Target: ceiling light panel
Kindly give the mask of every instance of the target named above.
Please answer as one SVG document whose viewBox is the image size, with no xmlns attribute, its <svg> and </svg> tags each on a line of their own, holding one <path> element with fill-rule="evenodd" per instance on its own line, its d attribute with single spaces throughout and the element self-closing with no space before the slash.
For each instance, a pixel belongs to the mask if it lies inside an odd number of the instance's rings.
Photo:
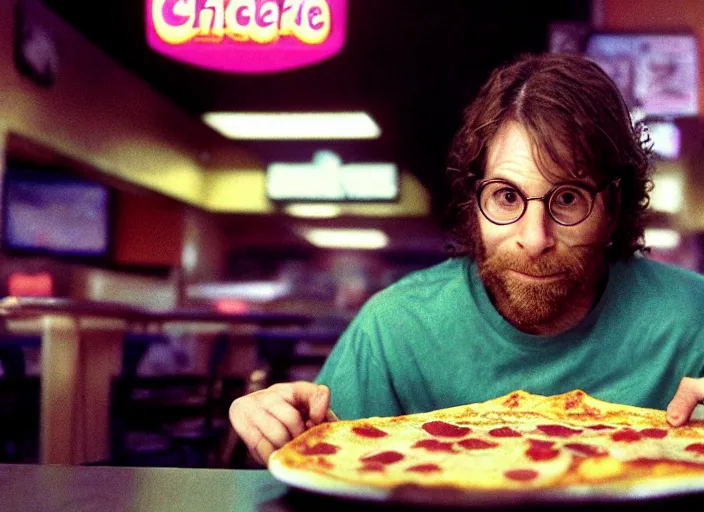
<svg viewBox="0 0 704 512">
<path fill-rule="evenodd" d="M 380 249 L 385 247 L 389 244 L 388 236 L 382 230 L 368 229 L 358 229 L 310 228 L 302 230 L 301 234 L 308 242 L 317 247 L 323 248 L 346 249 Z"/>
<path fill-rule="evenodd" d="M 381 129 L 367 112 L 339 112 L 281 113 L 229 112 L 211 112 L 203 115 L 203 121 L 209 126 L 230 139 L 245 140 L 329 140 L 374 139 L 380 137 Z"/>
</svg>

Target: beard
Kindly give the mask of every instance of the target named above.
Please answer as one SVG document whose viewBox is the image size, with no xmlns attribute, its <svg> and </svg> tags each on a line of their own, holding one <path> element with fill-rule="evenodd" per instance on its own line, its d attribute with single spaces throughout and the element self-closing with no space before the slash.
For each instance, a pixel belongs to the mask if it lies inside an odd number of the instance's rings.
<svg viewBox="0 0 704 512">
<path fill-rule="evenodd" d="M 584 305 L 585 301 L 590 301 L 587 307 L 591 308 L 602 276 L 605 270 L 605 260 L 602 245 L 587 245 L 570 247 L 565 251 L 557 252 L 533 260 L 521 255 L 499 250 L 492 254 L 488 254 L 481 240 L 477 240 L 475 250 L 475 257 L 480 277 L 494 305 L 501 315 L 515 327 L 524 332 L 531 332 L 542 326 L 558 326 L 563 322 L 568 323 L 574 319 L 572 313 L 578 310 L 577 305 Z M 560 276 L 543 282 L 525 280 L 513 275 L 511 271 L 534 276 Z"/>
</svg>

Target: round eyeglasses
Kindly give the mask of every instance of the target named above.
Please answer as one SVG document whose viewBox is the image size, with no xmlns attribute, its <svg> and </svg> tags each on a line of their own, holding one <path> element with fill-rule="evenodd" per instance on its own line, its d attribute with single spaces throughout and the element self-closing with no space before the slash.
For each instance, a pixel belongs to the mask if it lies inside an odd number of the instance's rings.
<svg viewBox="0 0 704 512">
<path fill-rule="evenodd" d="M 515 185 L 504 179 L 491 179 L 477 183 L 477 193 L 479 209 L 490 222 L 500 225 L 505 225 L 517 222 L 524 214 L 527 208 L 528 201 L 537 200 L 543 202 L 552 220 L 563 226 L 574 226 L 585 220 L 592 212 L 595 196 L 613 184 L 617 186 L 620 180 L 609 181 L 603 186 L 597 189 L 581 184 L 575 184 L 565 183 L 556 185 L 544 196 L 528 197 Z"/>
</svg>

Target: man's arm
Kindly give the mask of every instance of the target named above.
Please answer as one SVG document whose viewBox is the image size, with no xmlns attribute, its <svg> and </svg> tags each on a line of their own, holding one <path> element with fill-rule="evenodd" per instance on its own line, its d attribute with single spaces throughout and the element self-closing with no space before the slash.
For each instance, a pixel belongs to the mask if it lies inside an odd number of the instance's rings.
<svg viewBox="0 0 704 512">
<path fill-rule="evenodd" d="M 667 409 L 667 421 L 673 426 L 680 426 L 686 423 L 689 419 L 696 406 L 704 401 L 704 378 L 698 378 L 684 377 L 681 381 L 679 386 L 674 396 Z"/>
</svg>

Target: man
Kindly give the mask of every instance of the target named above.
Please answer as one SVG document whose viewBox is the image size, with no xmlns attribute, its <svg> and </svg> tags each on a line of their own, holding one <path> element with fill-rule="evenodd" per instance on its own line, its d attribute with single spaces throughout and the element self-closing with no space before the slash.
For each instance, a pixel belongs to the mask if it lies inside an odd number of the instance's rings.
<svg viewBox="0 0 704 512">
<path fill-rule="evenodd" d="M 686 422 L 704 394 L 704 332 L 699 313 L 704 310 L 704 277 L 652 261 L 643 256 L 643 219 L 648 200 L 650 163 L 648 153 L 613 82 L 594 63 L 576 56 L 529 56 L 494 72 L 468 109 L 449 156 L 454 199 L 450 208 L 456 255 L 442 264 L 406 277 L 370 299 L 343 334 L 315 383 L 282 383 L 234 401 L 229 414 L 234 427 L 256 460 L 265 463 L 272 451 L 311 426 L 325 420 L 329 405 L 342 419 L 407 414 L 486 400 L 520 389 L 549 396 L 579 388 L 602 400 L 668 410 L 668 421 L 675 426 Z"/>
</svg>

